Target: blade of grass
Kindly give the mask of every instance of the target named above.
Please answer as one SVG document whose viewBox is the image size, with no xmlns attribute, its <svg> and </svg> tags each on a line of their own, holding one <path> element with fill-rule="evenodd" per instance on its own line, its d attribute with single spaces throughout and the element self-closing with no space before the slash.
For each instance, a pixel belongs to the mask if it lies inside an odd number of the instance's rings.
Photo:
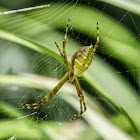
<svg viewBox="0 0 140 140">
<path fill-rule="evenodd" d="M 36 123 L 36 126 L 32 127 L 28 124 L 31 124 L 29 123 L 31 120 L 27 122 L 24 120 L 20 120 L 22 119 L 18 120 L 17 119 L 15 120 L 0 120 L 0 138 L 2 139 L 6 139 L 11 137 L 12 136 L 16 136 L 17 139 L 32 139 L 36 140 L 34 139 L 48 138 L 50 140 L 50 139 L 46 134 L 43 138 L 43 136 L 40 130 L 41 128 L 38 124 L 38 127 L 39 129 L 36 128 L 37 125 Z"/>
<path fill-rule="evenodd" d="M 81 116 L 88 122 L 90 126 L 98 132 L 104 139 L 113 140 L 123 139 L 124 140 L 133 140 L 133 138 L 129 136 L 125 133 L 109 122 L 106 118 L 103 113 L 100 113 L 97 111 L 95 111 L 95 108 L 96 107 L 92 108 L 95 104 L 93 105 L 94 100 L 93 102 L 92 98 L 88 97 L 87 107 L 89 111 L 87 111 L 87 113 Z M 7 85 L 13 85 L 17 84 L 21 86 L 25 86 L 33 88 L 42 89 L 48 88 L 51 89 L 58 83 L 58 80 L 53 80 L 49 78 L 49 79 L 39 76 L 35 75 L 31 75 L 27 74 L 26 76 L 25 74 L 22 76 L 3 75 L 0 75 L 0 84 Z M 63 90 L 62 97 L 62 98 L 68 102 L 78 111 L 79 111 L 79 101 L 77 95 L 75 94 L 76 90 L 75 87 L 69 84 L 68 84 L 63 87 L 62 88 L 61 93 Z M 84 93 L 86 96 L 87 99 L 87 95 Z M 119 108 L 119 112 L 121 108 Z M 123 111 L 120 113 L 124 113 Z M 42 86 L 42 87 L 40 86 L 41 84 Z M 52 84 L 49 83 L 51 82 Z M 108 129 L 103 129 L 106 128 Z M 109 134 L 111 133 L 112 135 Z M 32 79 L 32 83 L 31 81 Z M 96 109 L 97 110 L 97 106 Z M 25 83 L 27 84 L 24 84 Z M 47 84 L 44 84 L 45 83 Z"/>
<path fill-rule="evenodd" d="M 136 134 L 139 134 L 139 130 L 136 125 L 133 121 L 132 119 L 126 111 L 113 100 L 105 91 L 100 88 L 97 84 L 86 77 L 84 75 L 84 79 L 86 79 L 90 85 L 91 85 L 100 93 L 101 93 L 102 96 L 106 98 L 104 99 L 107 99 L 120 113 L 124 115 L 123 116 L 127 119 L 134 129 L 134 132 L 135 130 Z"/>
<path fill-rule="evenodd" d="M 118 1 L 110 0 L 98 0 L 109 4 L 110 4 L 123 9 L 129 11 L 138 15 L 140 15 L 140 1 L 136 0 L 131 0 L 133 1 L 129 0 L 116 0 Z"/>
<path fill-rule="evenodd" d="M 30 125 L 32 128 L 32 130 L 28 129 L 27 130 L 27 131 L 31 131 L 36 133 L 37 134 L 33 136 L 36 137 L 42 137 L 42 138 L 46 137 L 51 140 L 52 138 L 48 136 L 50 135 L 45 132 L 44 131 L 39 125 L 40 124 L 36 124 L 29 116 L 31 116 L 20 112 L 17 108 L 16 108 L 10 105 L 3 101 L 0 101 L 0 109 L 1 113 L 2 113 L 13 118 L 16 122 L 16 120 L 18 121 L 19 119 L 21 123 L 21 119 L 25 124 L 26 121 L 26 124 Z M 13 130 L 12 128 L 14 125 L 15 128 L 17 124 L 15 124 L 12 126 L 10 127 L 11 122 L 13 124 L 13 120 L 11 121 L 10 120 L 8 124 L 8 121 L 2 122 L 4 121 L 0 121 L 0 123 L 3 123 L 0 126 L 1 126 L 0 129 L 2 129 L 1 132 L 5 131 L 4 130 L 5 127 L 6 129 L 5 125 L 7 124 L 9 129 L 11 128 L 11 130 Z M 6 136 L 8 136 L 4 134 L 6 133 L 1 133 L 0 136 L 1 137 Z M 26 127 L 29 127 L 27 126 L 22 126 L 23 130 L 25 128 L 26 130 Z M 29 137 L 33 137 L 31 132 L 29 135 Z M 6 85 L 1 81 L 0 83 L 1 83 L 0 85 L 4 85 L 2 84 Z M 22 80 L 21 78 L 19 83 L 23 81 Z M 9 76 L 9 78 L 7 77 L 8 79 L 10 78 L 12 80 Z M 16 79 L 15 77 L 15 81 L 17 81 Z M 8 133 L 6 131 L 7 135 Z M 12 133 L 15 134 L 17 133 Z M 23 84 L 22 82 L 21 84 Z M 1 77 L 0 79 L 1 80 Z M 18 128 L 19 130 L 19 127 Z M 24 133 L 25 135 L 25 132 Z"/>
<path fill-rule="evenodd" d="M 41 53 L 45 54 L 54 58 L 58 61 L 62 63 L 63 62 L 61 58 L 60 56 L 59 58 L 59 55 L 54 53 L 54 52 L 47 48 L 37 43 L 22 37 L 14 34 L 11 34 L 2 30 L 0 30 L 0 38 L 15 42 L 24 46 L 29 47 L 29 48 Z"/>
</svg>

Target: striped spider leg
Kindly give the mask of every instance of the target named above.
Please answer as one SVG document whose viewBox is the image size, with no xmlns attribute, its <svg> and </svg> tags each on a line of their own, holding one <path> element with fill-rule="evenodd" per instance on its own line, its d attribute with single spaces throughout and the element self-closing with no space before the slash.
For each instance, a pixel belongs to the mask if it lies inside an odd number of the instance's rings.
<svg viewBox="0 0 140 140">
<path fill-rule="evenodd" d="M 67 68 L 67 72 L 61 80 L 54 88 L 51 92 L 40 101 L 36 103 L 30 104 L 21 104 L 19 105 L 23 108 L 32 109 L 36 109 L 41 107 L 46 103 L 50 100 L 49 99 L 53 97 L 59 90 L 64 84 L 65 82 L 70 81 L 70 82 L 74 81 L 78 95 L 78 96 L 80 99 L 80 113 L 78 114 L 74 114 L 74 117 L 71 119 L 69 120 L 71 121 L 81 116 L 86 110 L 86 105 L 84 100 L 84 96 L 81 89 L 80 84 L 77 78 L 78 77 L 82 75 L 88 68 L 91 64 L 94 59 L 94 54 L 98 46 L 99 42 L 99 34 L 98 21 L 97 24 L 97 40 L 94 46 L 92 44 L 89 46 L 85 46 L 80 48 L 76 51 L 72 57 L 71 61 L 71 65 L 68 64 L 67 57 L 65 50 L 66 42 L 67 35 L 69 22 L 71 20 L 68 20 L 65 34 L 63 44 L 63 51 L 62 53 L 57 43 L 55 42 L 56 45 L 63 60 Z"/>
</svg>

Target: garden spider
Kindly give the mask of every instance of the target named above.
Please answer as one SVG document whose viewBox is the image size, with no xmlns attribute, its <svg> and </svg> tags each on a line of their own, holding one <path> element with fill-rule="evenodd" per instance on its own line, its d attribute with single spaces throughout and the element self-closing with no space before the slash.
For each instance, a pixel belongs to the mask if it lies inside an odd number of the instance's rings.
<svg viewBox="0 0 140 140">
<path fill-rule="evenodd" d="M 80 48 L 76 51 L 72 57 L 71 61 L 71 65 L 68 64 L 67 57 L 65 50 L 66 42 L 67 35 L 69 22 L 71 20 L 68 20 L 66 29 L 63 44 L 63 51 L 62 53 L 59 47 L 55 41 L 55 43 L 64 62 L 66 66 L 67 70 L 67 72 L 61 80 L 54 88 L 51 92 L 40 101 L 36 103 L 30 104 L 21 104 L 19 105 L 23 107 L 22 108 L 32 109 L 36 109 L 41 107 L 46 103 L 50 100 L 49 99 L 53 97 L 64 84 L 65 82 L 70 81 L 70 82 L 74 81 L 77 91 L 78 95 L 80 99 L 80 108 L 81 110 L 79 114 L 74 114 L 74 117 L 71 119 L 69 120 L 71 121 L 81 116 L 86 110 L 86 105 L 84 100 L 84 96 L 78 80 L 77 77 L 82 75 L 84 71 L 86 71 L 94 59 L 94 54 L 98 46 L 99 42 L 99 34 L 98 21 L 97 24 L 97 40 L 94 46 L 94 48 L 92 44 L 89 46 L 85 46 Z"/>
</svg>

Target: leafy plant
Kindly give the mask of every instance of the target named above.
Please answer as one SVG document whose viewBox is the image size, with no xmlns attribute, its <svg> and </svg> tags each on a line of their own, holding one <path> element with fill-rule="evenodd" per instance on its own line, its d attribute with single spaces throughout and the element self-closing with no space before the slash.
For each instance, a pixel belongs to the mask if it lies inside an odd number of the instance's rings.
<svg viewBox="0 0 140 140">
<path fill-rule="evenodd" d="M 85 121 L 80 121 L 84 124 L 80 124 L 81 128 L 80 135 L 75 132 L 75 135 L 79 135 L 78 139 L 91 139 L 85 134 L 91 134 L 92 139 L 117 139 L 129 140 L 134 138 L 139 139 L 139 99 L 137 89 L 122 74 L 118 74 L 119 67 L 116 67 L 107 60 L 109 58 L 117 63 L 122 65 L 129 71 L 130 68 L 136 69 L 140 67 L 139 58 L 140 51 L 138 47 L 138 41 L 133 32 L 116 20 L 101 11 L 85 5 L 65 3 L 52 3 L 51 6 L 44 9 L 30 11 L 23 15 L 23 13 L 16 15 L 1 15 L 0 28 L 1 47 L 0 49 L 1 59 L 0 63 L 1 69 L 0 79 L 1 91 L 0 90 L 1 100 L 0 109 L 2 114 L 6 115 L 8 118 L 0 121 L 1 125 L 0 129 L 2 133 L 0 136 L 2 138 L 9 138 L 16 134 L 17 138 L 22 138 L 37 139 L 41 138 L 56 139 L 57 135 L 61 137 L 61 139 L 65 139 L 63 134 L 64 130 L 69 130 L 69 125 L 75 130 L 77 129 L 73 126 L 79 121 L 69 122 L 69 118 L 75 111 L 79 111 L 79 100 L 77 97 L 76 92 L 71 84 L 66 85 L 57 95 L 59 98 L 55 102 L 55 99 L 44 107 L 42 114 L 42 110 L 36 111 L 25 112 L 19 108 L 18 103 L 24 102 L 27 103 L 29 98 L 34 102 L 37 97 L 37 94 L 33 94 L 38 89 L 42 96 L 42 92 L 50 90 L 59 82 L 55 78 L 61 79 L 66 71 L 58 51 L 54 44 L 54 40 L 61 46 L 63 40 L 66 23 L 68 18 L 71 19 L 69 31 L 69 37 L 67 40 L 66 52 L 67 52 L 69 63 L 73 53 L 81 46 L 80 41 L 80 37 L 83 38 L 83 45 L 87 45 L 96 38 L 96 22 L 99 21 L 100 37 L 100 43 L 96 58 L 91 66 L 81 77 L 80 82 L 82 87 L 86 92 L 87 112 L 82 116 Z M 11 88 L 15 86 L 20 88 L 16 91 L 16 95 L 17 101 L 13 100 L 9 102 L 8 98 L 12 99 L 15 92 Z M 13 48 L 18 49 L 19 56 L 15 53 L 14 57 L 10 58 Z M 13 61 L 17 59 L 20 60 L 11 65 L 8 60 Z M 63 100 L 63 105 L 59 105 L 59 99 Z M 48 113 L 48 116 L 46 120 L 41 120 Z M 138 87 L 138 79 L 135 77 L 135 82 Z M 23 135 L 27 131 L 29 132 L 27 136 Z M 11 86 L 10 93 L 7 89 Z M 7 135 L 8 130 L 13 130 Z M 92 41 L 86 41 L 90 37 Z M 22 58 L 21 59 L 22 54 L 27 56 Z M 18 126 L 23 129 L 17 130 Z M 9 51 L 8 56 L 4 55 Z M 66 115 L 65 110 L 69 110 Z M 56 131 L 59 127 L 60 132 Z M 23 72 L 29 73 L 27 74 L 22 74 Z M 27 61 L 19 61 L 23 59 Z M 6 93 L 5 97 L 2 93 Z M 97 133 L 93 133 L 94 129 Z M 130 134 L 126 134 L 129 130 Z M 123 6 L 120 2 L 120 7 Z M 131 71 L 129 76 L 132 76 Z M 68 106 L 68 108 L 63 106 L 64 105 Z M 87 133 L 86 129 L 90 130 Z M 51 109 L 47 108 L 49 105 Z M 38 123 L 35 122 L 40 119 Z M 38 113 L 41 116 L 37 116 Z M 33 135 L 34 132 L 37 135 Z"/>
</svg>

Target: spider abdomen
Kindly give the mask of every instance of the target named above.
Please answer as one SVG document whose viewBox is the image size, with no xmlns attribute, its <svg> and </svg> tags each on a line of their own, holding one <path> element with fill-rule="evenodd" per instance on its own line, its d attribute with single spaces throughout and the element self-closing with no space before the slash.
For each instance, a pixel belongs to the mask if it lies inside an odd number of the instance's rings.
<svg viewBox="0 0 140 140">
<path fill-rule="evenodd" d="M 73 56 L 71 62 L 71 70 L 72 70 L 74 75 L 77 76 L 81 76 L 83 73 L 84 72 L 86 71 L 92 62 L 93 58 L 93 45 L 91 45 L 89 46 L 80 48 Z"/>
</svg>

